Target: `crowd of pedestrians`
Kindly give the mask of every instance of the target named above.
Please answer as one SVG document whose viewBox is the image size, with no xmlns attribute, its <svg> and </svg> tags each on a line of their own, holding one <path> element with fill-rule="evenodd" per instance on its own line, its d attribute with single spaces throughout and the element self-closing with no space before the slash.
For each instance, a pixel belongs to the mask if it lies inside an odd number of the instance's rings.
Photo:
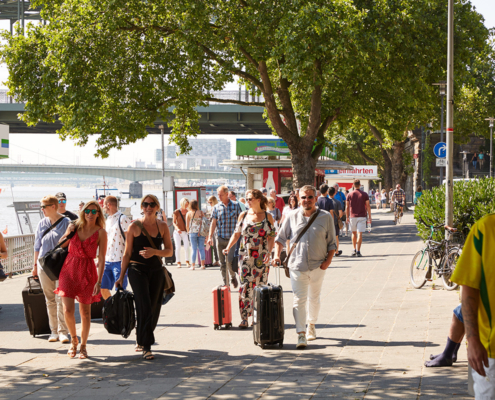
<svg viewBox="0 0 495 400">
<path fill-rule="evenodd" d="M 197 262 L 205 269 L 205 252 L 209 246 L 220 268 L 223 284 L 239 288 L 239 328 L 247 329 L 253 316 L 253 297 L 255 287 L 267 284 L 271 266 L 280 268 L 282 251 L 288 256 L 287 267 L 293 293 L 293 314 L 296 326 L 297 348 L 305 348 L 309 341 L 317 339 L 316 325 L 320 308 L 320 294 L 325 273 L 335 256 L 340 256 L 339 237 L 347 223 L 352 233 L 352 256 L 362 257 L 361 248 L 366 225 L 371 223 L 371 203 L 384 207 L 389 203 L 391 208 L 405 205 L 405 194 L 398 183 L 395 189 L 362 191 L 360 180 L 355 179 L 351 192 L 340 190 L 339 186 L 321 185 L 318 191 L 314 186 L 305 186 L 290 194 L 287 207 L 275 190 L 248 190 L 241 202 L 226 186 L 219 187 L 216 196 L 208 197 L 209 213 L 202 212 L 197 200 L 182 199 L 179 207 L 173 214 L 174 237 L 177 266 L 182 267 L 181 246 L 185 249 L 186 265 L 194 270 Z M 35 236 L 35 263 L 32 274 L 40 280 L 45 298 L 51 333 L 48 340 L 71 344 L 67 355 L 83 359 L 88 357 L 87 344 L 91 323 L 91 304 L 110 297 L 114 288 L 127 288 L 128 279 L 134 294 L 137 319 L 135 347 L 146 361 L 155 358 L 150 347 L 155 343 L 154 332 L 158 322 L 165 286 L 162 258 L 173 256 L 173 246 L 168 224 L 157 217 L 161 209 L 158 197 L 147 194 L 141 201 L 142 218 L 132 221 L 118 210 L 118 198 L 106 195 L 102 208 L 97 200 L 79 204 L 78 215 L 67 210 L 67 196 L 61 192 L 41 199 L 41 207 L 44 217 L 38 224 Z M 462 286 L 462 303 L 454 311 L 445 349 L 426 363 L 427 367 L 451 366 L 456 360 L 461 341 L 465 334 L 469 344 L 468 359 L 474 371 L 475 391 L 480 398 L 495 398 L 495 364 L 494 331 L 491 324 L 494 308 L 495 276 L 489 267 L 493 254 L 495 216 L 488 216 L 477 222 L 471 230 L 451 280 Z M 69 251 L 58 280 L 52 281 L 37 261 L 62 242 Z M 75 299 L 79 302 L 81 329 L 79 337 L 76 330 Z M 7 258 L 5 243 L 0 233 L 0 259 Z M 413 202 L 419 201 L 422 191 L 419 187 Z M 188 260 L 189 247 L 192 248 L 192 264 Z"/>
</svg>

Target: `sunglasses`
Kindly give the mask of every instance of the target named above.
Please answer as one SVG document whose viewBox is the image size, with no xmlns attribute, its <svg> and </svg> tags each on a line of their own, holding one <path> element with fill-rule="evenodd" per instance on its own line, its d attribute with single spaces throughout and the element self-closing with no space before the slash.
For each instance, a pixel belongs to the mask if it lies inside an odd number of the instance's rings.
<svg viewBox="0 0 495 400">
<path fill-rule="evenodd" d="M 41 205 L 40 208 L 42 209 L 46 209 L 46 208 L 54 205 L 55 204 L 52 204 L 48 205 Z"/>
<path fill-rule="evenodd" d="M 157 203 L 153 202 L 143 202 L 142 205 L 143 208 L 152 207 L 150 208 L 155 208 L 157 205 Z"/>
<path fill-rule="evenodd" d="M 300 196 L 300 199 L 304 200 L 306 199 L 310 200 L 314 199 L 314 196 Z"/>
<path fill-rule="evenodd" d="M 84 213 L 87 215 L 91 214 L 90 213 L 94 215 L 96 215 L 98 212 L 98 210 L 94 209 L 87 209 L 83 211 L 85 212 Z"/>
<path fill-rule="evenodd" d="M 67 200 L 66 202 L 66 199 L 62 199 L 58 201 L 59 204 L 63 204 L 61 203 L 66 204 Z"/>
<path fill-rule="evenodd" d="M 250 202 L 248 201 L 252 201 L 256 198 L 246 198 L 246 201 Z"/>
</svg>

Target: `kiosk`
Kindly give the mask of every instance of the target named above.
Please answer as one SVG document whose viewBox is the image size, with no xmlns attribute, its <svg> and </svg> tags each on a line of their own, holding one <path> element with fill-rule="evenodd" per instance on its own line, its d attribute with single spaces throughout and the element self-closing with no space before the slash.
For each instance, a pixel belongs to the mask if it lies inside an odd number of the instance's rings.
<svg viewBox="0 0 495 400">
<path fill-rule="evenodd" d="M 352 169 L 348 170 L 343 169 L 339 170 L 334 169 L 330 170 L 330 169 L 325 170 L 325 180 L 330 187 L 337 183 L 341 189 L 342 188 L 349 190 L 353 186 L 353 182 L 356 178 L 360 180 L 363 190 L 368 193 L 370 189 L 370 181 L 381 181 L 381 179 L 378 175 L 376 165 L 354 165 Z"/>
</svg>

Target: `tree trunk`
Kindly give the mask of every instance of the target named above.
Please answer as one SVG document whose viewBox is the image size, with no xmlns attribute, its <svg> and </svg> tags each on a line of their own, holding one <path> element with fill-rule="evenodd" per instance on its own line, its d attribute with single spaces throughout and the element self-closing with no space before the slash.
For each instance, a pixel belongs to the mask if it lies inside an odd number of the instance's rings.
<svg viewBox="0 0 495 400">
<path fill-rule="evenodd" d="M 383 181 L 383 188 L 384 188 L 388 191 L 392 186 L 392 162 L 389 156 L 389 155 L 385 149 L 381 148 L 381 152 L 384 160 Z"/>
<path fill-rule="evenodd" d="M 395 185 L 400 184 L 403 189 L 406 183 L 407 175 L 404 166 L 403 159 L 405 143 L 396 141 L 393 146 L 392 165 L 392 174 L 393 186 L 390 187 L 395 187 Z"/>
<path fill-rule="evenodd" d="M 293 189 L 300 188 L 305 185 L 314 185 L 315 179 L 315 173 L 317 161 L 313 158 L 311 154 L 311 150 L 308 150 L 301 146 L 296 149 L 289 149 L 291 150 L 293 174 Z"/>
</svg>

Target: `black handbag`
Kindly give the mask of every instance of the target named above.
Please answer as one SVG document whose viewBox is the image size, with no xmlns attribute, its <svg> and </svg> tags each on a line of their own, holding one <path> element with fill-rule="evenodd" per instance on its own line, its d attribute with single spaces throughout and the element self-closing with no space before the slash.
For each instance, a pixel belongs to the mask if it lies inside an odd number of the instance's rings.
<svg viewBox="0 0 495 400">
<path fill-rule="evenodd" d="M 62 269 L 63 265 L 68 254 L 68 247 L 62 248 L 61 246 L 71 239 L 77 233 L 76 229 L 68 235 L 64 241 L 60 243 L 53 249 L 48 252 L 42 257 L 39 258 L 39 262 L 41 267 L 46 274 L 50 280 L 55 281 L 59 279 L 60 273 Z"/>
</svg>

